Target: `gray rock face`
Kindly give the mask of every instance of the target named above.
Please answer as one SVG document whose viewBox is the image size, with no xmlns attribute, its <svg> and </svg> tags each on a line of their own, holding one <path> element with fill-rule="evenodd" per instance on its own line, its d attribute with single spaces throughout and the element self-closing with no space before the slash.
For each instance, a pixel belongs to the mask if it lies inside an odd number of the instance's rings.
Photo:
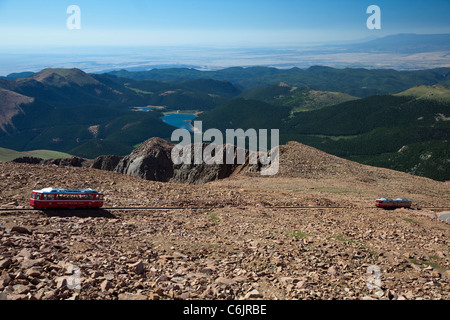
<svg viewBox="0 0 450 320">
<path fill-rule="evenodd" d="M 158 138 L 151 138 L 142 144 L 129 155 L 120 160 L 114 171 L 117 172 L 134 176 L 144 179 L 149 180 L 165 182 L 169 181 L 173 176 L 173 163 L 171 159 L 171 152 L 173 145 L 165 140 Z"/>
<path fill-rule="evenodd" d="M 113 171 L 124 157 L 120 156 L 112 155 L 103 155 L 98 157 L 97 157 L 90 166 L 92 168 L 109 171 Z"/>
<path fill-rule="evenodd" d="M 178 183 L 197 184 L 201 184 L 220 179 L 223 179 L 228 177 L 233 173 L 234 169 L 234 165 L 212 165 L 202 164 L 198 165 L 190 164 L 184 164 L 176 167 L 172 181 Z"/>
<path fill-rule="evenodd" d="M 208 144 L 197 145 L 191 144 L 191 164 L 180 164 L 176 165 L 173 163 L 171 155 L 174 145 L 160 138 L 151 138 L 136 149 L 129 155 L 120 160 L 118 164 L 113 171 L 138 177 L 143 179 L 156 181 L 195 184 L 201 184 L 220 179 L 226 178 L 248 166 L 248 159 L 249 155 L 248 150 L 243 150 L 239 149 L 243 156 L 238 163 L 238 149 L 233 146 L 230 150 L 232 160 L 230 164 L 225 163 L 227 148 L 224 146 L 222 150 L 222 164 L 208 164 L 204 161 L 200 164 L 194 164 L 194 155 L 196 148 L 205 148 Z"/>
<path fill-rule="evenodd" d="M 81 167 L 86 160 L 82 158 L 78 157 L 70 157 L 72 158 L 58 159 L 51 159 L 43 161 L 43 163 L 49 165 L 54 164 L 60 166 L 64 166 Z"/>
<path fill-rule="evenodd" d="M 239 149 L 243 156 L 243 161 L 238 162 L 237 155 L 238 149 L 233 145 L 229 152 L 232 153 L 231 159 L 232 159 L 231 163 L 226 163 L 227 150 L 225 144 L 222 149 L 222 163 L 218 164 L 208 164 L 204 161 L 200 164 L 194 164 L 194 153 L 195 145 L 191 145 L 191 164 L 182 164 L 174 166 L 174 176 L 171 182 L 194 184 L 201 184 L 220 179 L 223 179 L 229 177 L 234 173 L 243 169 L 248 163 L 248 150 Z M 202 150 L 208 145 L 203 143 Z"/>
</svg>

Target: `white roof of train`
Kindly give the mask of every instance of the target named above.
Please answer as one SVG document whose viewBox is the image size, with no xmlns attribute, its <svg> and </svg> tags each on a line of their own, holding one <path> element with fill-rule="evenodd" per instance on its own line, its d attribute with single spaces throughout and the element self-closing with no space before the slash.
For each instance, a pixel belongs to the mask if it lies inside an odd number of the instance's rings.
<svg viewBox="0 0 450 320">
<path fill-rule="evenodd" d="M 80 194 L 91 194 L 93 193 L 97 194 L 101 193 L 97 191 L 92 189 L 71 189 L 53 188 L 45 188 L 41 190 L 33 190 L 33 192 L 46 193 L 61 193 Z"/>
<path fill-rule="evenodd" d="M 411 200 L 399 198 L 395 199 L 387 198 L 380 198 L 376 200 L 387 201 L 403 201 L 410 202 Z"/>
</svg>

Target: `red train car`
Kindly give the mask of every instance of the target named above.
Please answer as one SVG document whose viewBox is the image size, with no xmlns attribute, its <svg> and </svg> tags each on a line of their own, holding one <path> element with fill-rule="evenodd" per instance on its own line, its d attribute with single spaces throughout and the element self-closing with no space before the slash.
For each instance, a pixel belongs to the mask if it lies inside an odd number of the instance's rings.
<svg viewBox="0 0 450 320">
<path fill-rule="evenodd" d="M 102 193 L 91 189 L 68 189 L 48 188 L 40 190 L 32 190 L 30 201 L 30 206 L 36 209 L 65 208 L 75 209 L 76 208 L 99 208 L 103 206 L 104 201 L 104 197 Z"/>
<path fill-rule="evenodd" d="M 376 206 L 382 208 L 388 209 L 403 208 L 410 208 L 412 204 L 412 200 L 397 198 L 398 199 L 384 198 L 380 198 L 376 200 L 375 205 Z"/>
</svg>

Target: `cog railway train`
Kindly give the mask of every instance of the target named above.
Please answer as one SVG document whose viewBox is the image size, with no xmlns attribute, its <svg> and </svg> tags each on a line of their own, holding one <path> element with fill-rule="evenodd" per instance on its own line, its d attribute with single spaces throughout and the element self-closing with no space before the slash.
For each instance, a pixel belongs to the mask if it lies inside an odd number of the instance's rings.
<svg viewBox="0 0 450 320">
<path fill-rule="evenodd" d="M 66 208 L 72 209 L 79 208 L 102 208 L 104 201 L 104 197 L 102 193 L 92 189 L 68 189 L 48 188 L 40 190 L 32 190 L 30 201 L 30 206 L 36 209 Z"/>
<path fill-rule="evenodd" d="M 397 199 L 385 198 L 380 198 L 376 200 L 375 205 L 377 207 L 383 208 L 385 209 L 406 208 L 411 208 L 412 202 L 411 200 L 398 198 Z"/>
</svg>

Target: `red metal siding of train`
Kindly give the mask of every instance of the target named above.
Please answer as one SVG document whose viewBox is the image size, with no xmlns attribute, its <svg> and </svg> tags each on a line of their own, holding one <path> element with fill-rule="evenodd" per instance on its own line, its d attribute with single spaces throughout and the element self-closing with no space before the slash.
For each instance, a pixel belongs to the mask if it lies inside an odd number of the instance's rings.
<svg viewBox="0 0 450 320">
<path fill-rule="evenodd" d="M 43 190 L 34 190 L 31 195 L 30 200 L 30 206 L 38 209 L 55 208 L 98 208 L 102 207 L 104 203 L 103 194 L 92 190 L 92 192 L 87 191 L 73 192 L 68 192 L 63 189 L 52 191 L 47 191 Z"/>
</svg>

